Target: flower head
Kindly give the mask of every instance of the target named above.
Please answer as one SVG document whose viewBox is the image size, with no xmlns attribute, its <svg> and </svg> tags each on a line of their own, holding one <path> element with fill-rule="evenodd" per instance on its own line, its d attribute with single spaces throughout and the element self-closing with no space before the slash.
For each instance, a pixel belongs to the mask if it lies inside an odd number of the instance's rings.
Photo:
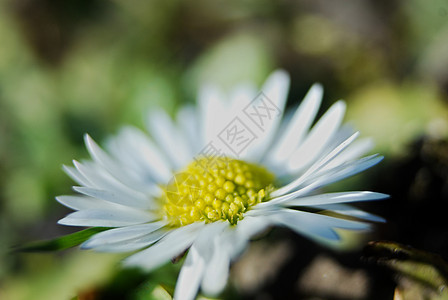
<svg viewBox="0 0 448 300">
<path fill-rule="evenodd" d="M 372 225 L 367 221 L 384 221 L 382 218 L 349 206 L 349 202 L 383 199 L 386 195 L 372 192 L 358 191 L 335 193 L 316 193 L 319 188 L 360 172 L 378 163 L 383 157 L 376 155 L 359 158 L 371 148 L 370 140 L 357 140 L 358 134 L 349 127 L 341 125 L 345 109 L 344 101 L 336 102 L 315 125 L 311 126 L 318 111 L 323 93 L 321 86 L 317 84 L 312 87 L 298 108 L 291 114 L 283 115 L 289 82 L 288 74 L 278 70 L 269 77 L 259 93 L 251 86 L 239 86 L 227 97 L 215 87 L 207 86 L 201 90 L 198 107 L 181 108 L 174 123 L 163 111 L 153 111 L 148 118 L 148 128 L 152 138 L 135 128 L 127 127 L 122 129 L 117 136 L 109 138 L 106 153 L 87 135 L 85 141 L 93 160 L 80 163 L 75 161 L 73 167 L 65 167 L 65 171 L 80 185 L 73 188 L 80 194 L 73 196 L 58 196 L 57 201 L 77 211 L 60 220 L 60 224 L 78 226 L 116 227 L 94 235 L 81 248 L 107 252 L 139 251 L 125 259 L 124 264 L 152 270 L 189 249 L 178 279 L 175 294 L 175 299 L 193 299 L 200 288 L 207 294 L 218 294 L 226 285 L 230 263 L 244 250 L 252 236 L 272 225 L 285 226 L 318 242 L 336 245 L 341 241 L 335 229 L 366 230 Z M 336 212 L 338 217 L 321 214 L 323 210 Z"/>
</svg>

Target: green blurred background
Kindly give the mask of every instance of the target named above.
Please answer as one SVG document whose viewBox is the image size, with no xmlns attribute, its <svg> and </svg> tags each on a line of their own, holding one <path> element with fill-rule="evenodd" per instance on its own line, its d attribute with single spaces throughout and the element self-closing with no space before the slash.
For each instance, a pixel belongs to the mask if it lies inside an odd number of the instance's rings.
<svg viewBox="0 0 448 300">
<path fill-rule="evenodd" d="M 162 107 L 171 113 L 185 103 L 194 103 L 199 83 L 206 79 L 229 88 L 234 84 L 249 81 L 260 84 L 273 69 L 282 68 L 291 73 L 292 83 L 287 106 L 295 106 L 313 82 L 322 82 L 326 92 L 322 111 L 342 96 L 348 103 L 347 121 L 351 121 L 366 136 L 374 136 L 377 151 L 385 155 L 387 160 L 376 170 L 340 186 L 345 187 L 370 188 L 393 194 L 393 199 L 376 207 L 376 212 L 388 218 L 391 224 L 379 231 L 378 238 L 392 239 L 447 256 L 448 250 L 447 227 L 438 208 L 446 203 L 448 190 L 448 108 L 448 4 L 447 0 L 371 1 L 320 1 L 262 0 L 258 1 L 66 0 L 0 0 L 0 299 L 66 299 L 111 281 L 120 257 L 77 251 L 67 251 L 55 254 L 10 254 L 11 246 L 39 239 L 49 238 L 68 233 L 74 229 L 57 225 L 56 221 L 70 211 L 54 201 L 56 195 L 71 193 L 72 182 L 61 170 L 62 164 L 70 164 L 72 159 L 88 158 L 82 142 L 85 131 L 100 141 L 126 123 L 143 128 L 145 112 L 153 107 Z"/>
</svg>

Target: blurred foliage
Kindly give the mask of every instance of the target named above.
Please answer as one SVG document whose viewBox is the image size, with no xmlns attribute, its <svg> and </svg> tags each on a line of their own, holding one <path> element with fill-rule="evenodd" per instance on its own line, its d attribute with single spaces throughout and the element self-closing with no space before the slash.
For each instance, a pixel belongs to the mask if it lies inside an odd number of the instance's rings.
<svg viewBox="0 0 448 300">
<path fill-rule="evenodd" d="M 417 223 L 419 210 L 430 214 L 432 205 L 444 202 L 447 155 L 427 153 L 445 143 L 448 137 L 447 95 L 448 86 L 448 4 L 445 0 L 377 1 L 325 1 L 305 0 L 220 1 L 62 0 L 0 0 L 0 299 L 71 299 L 79 290 L 88 291 L 110 280 L 118 257 L 66 250 L 60 257 L 45 254 L 9 255 L 10 247 L 26 241 L 63 235 L 73 230 L 54 223 L 69 211 L 54 201 L 56 195 L 70 193 L 71 181 L 62 173 L 61 164 L 88 157 L 81 141 L 85 131 L 100 141 L 126 123 L 142 127 L 145 114 L 152 107 L 162 107 L 173 114 L 180 104 L 194 103 L 199 83 L 206 81 L 222 84 L 226 89 L 235 83 L 251 81 L 259 85 L 273 68 L 283 68 L 291 74 L 292 82 L 288 105 L 295 106 L 313 82 L 322 82 L 327 90 L 322 111 L 342 95 L 348 103 L 348 119 L 366 135 L 374 136 L 378 150 L 387 157 L 379 169 L 358 177 L 358 182 L 345 185 L 360 188 L 371 186 L 378 191 L 390 192 L 395 200 L 376 206 L 378 214 L 390 217 L 389 238 L 413 243 L 422 248 L 437 252 L 448 248 L 445 227 L 434 221 L 427 224 Z M 411 148 L 420 139 L 434 142 L 426 143 L 426 151 Z M 416 238 L 432 232 L 431 239 L 412 239 L 406 228 L 413 228 Z M 156 291 L 159 283 L 151 282 L 151 290 Z M 278 289 L 272 288 L 269 293 L 274 296 Z M 437 158 L 435 163 L 427 157 Z"/>
<path fill-rule="evenodd" d="M 433 300 L 440 299 L 448 299 L 448 293 L 447 289 L 448 279 L 448 264 L 440 257 L 436 255 L 393 242 L 380 241 L 369 243 L 365 251 L 368 258 L 375 261 L 379 264 L 386 266 L 392 269 L 397 273 L 398 281 L 398 286 L 395 291 L 395 295 L 394 299 L 401 299 L 405 300 L 410 299 L 429 299 Z"/>
<path fill-rule="evenodd" d="M 387 82 L 377 82 L 357 91 L 351 98 L 356 99 L 350 103 L 347 118 L 352 121 L 356 128 L 366 135 L 374 138 L 376 145 L 376 150 L 387 155 L 404 155 L 411 141 L 425 135 L 435 138 L 448 138 L 448 109 L 441 96 L 433 86 L 425 86 L 407 82 L 398 85 Z"/>
<path fill-rule="evenodd" d="M 116 269 L 115 265 L 118 259 L 116 255 L 94 253 L 83 251 L 71 252 L 69 257 L 56 257 L 52 254 L 26 254 L 20 257 L 22 261 L 27 267 L 27 272 L 19 276 L 2 279 L 2 289 L 0 295 L 2 299 L 46 299 L 51 300 L 70 299 L 85 290 L 100 285 L 105 284 L 113 275 Z"/>
</svg>

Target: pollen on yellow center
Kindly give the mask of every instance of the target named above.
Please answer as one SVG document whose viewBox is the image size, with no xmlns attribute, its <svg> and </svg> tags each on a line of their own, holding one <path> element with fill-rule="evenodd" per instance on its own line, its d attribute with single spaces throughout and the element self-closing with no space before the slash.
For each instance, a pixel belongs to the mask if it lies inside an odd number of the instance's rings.
<svg viewBox="0 0 448 300">
<path fill-rule="evenodd" d="M 205 157 L 197 159 L 180 172 L 176 174 L 164 189 L 165 192 L 161 199 L 165 216 L 173 226 L 182 226 L 198 221 L 212 222 L 220 220 L 228 220 L 231 224 L 235 224 L 243 218 L 243 214 L 253 206 L 267 200 L 270 192 L 274 189 L 273 185 L 274 175 L 263 167 L 238 160 L 222 157 Z"/>
</svg>

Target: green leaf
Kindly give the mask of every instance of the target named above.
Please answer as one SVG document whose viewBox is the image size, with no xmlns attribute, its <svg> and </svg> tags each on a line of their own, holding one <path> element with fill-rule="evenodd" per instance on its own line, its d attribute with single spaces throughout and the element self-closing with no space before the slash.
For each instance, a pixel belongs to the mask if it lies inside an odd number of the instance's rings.
<svg viewBox="0 0 448 300">
<path fill-rule="evenodd" d="M 149 282 L 146 282 L 145 284 L 140 287 L 139 288 L 131 299 L 135 300 L 172 300 L 173 298 L 169 292 L 162 285 Z"/>
<path fill-rule="evenodd" d="M 60 237 L 54 239 L 42 241 L 32 242 L 18 247 L 14 249 L 14 251 L 21 252 L 26 252 L 49 251 L 64 250 L 78 245 L 85 241 L 95 234 L 109 229 L 111 228 L 105 227 L 93 227 Z"/>
<path fill-rule="evenodd" d="M 411 295 L 420 295 L 422 299 L 429 299 L 433 300 L 448 299 L 448 292 L 445 287 L 448 286 L 448 264 L 438 255 L 393 242 L 385 241 L 380 241 L 376 242 L 370 242 L 365 251 L 368 257 L 381 265 L 385 265 L 397 273 L 397 287 L 395 293 L 401 297 L 400 299 L 407 299 Z"/>
</svg>

